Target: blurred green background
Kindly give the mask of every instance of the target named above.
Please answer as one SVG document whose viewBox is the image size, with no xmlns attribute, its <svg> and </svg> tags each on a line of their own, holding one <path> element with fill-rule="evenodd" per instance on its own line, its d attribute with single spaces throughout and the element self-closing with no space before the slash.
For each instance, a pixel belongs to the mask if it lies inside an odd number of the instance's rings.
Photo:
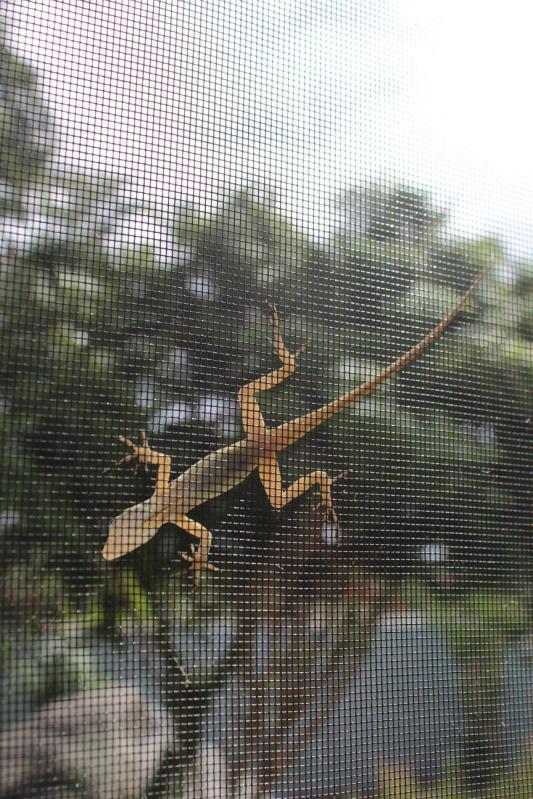
<svg viewBox="0 0 533 799">
<path fill-rule="evenodd" d="M 282 215 L 273 189 L 251 183 L 223 197 L 213 213 L 171 197 L 164 211 L 131 197 L 125 178 L 52 167 L 56 133 L 35 73 L 0 43 L 0 212 L 2 216 L 1 293 L 2 484 L 0 514 L 2 732 L 8 734 L 51 703 L 128 678 L 142 685 L 169 714 L 173 728 L 154 770 L 137 788 L 148 796 L 179 796 L 182 767 L 193 762 L 200 720 L 211 695 L 239 665 L 246 644 L 266 615 L 283 625 L 295 610 L 328 603 L 332 629 L 338 626 L 336 606 L 374 607 L 356 644 L 338 644 L 337 654 L 352 651 L 355 664 L 371 640 L 374 620 L 399 608 L 420 612 L 444 629 L 463 683 L 464 731 L 451 764 L 420 786 L 406 762 L 384 764 L 372 795 L 410 799 L 475 796 L 527 799 L 532 795 L 531 750 L 524 749 L 531 721 L 503 718 L 512 674 L 523 669 L 523 684 L 531 684 L 531 491 L 533 344 L 533 265 L 510 260 L 497 239 L 453 239 L 444 212 L 417 186 L 360 184 L 332 200 L 337 217 L 328 236 L 316 241 Z M 489 270 L 485 282 L 443 340 L 397 379 L 285 453 L 282 465 L 287 481 L 319 466 L 350 474 L 335 490 L 341 530 L 322 532 L 309 498 L 281 516 L 271 511 L 257 479 L 199 510 L 197 517 L 214 531 L 213 559 L 224 573 L 207 577 L 196 595 L 179 570 L 185 536 L 166 526 L 147 547 L 117 563 L 104 563 L 99 555 L 110 518 L 151 493 L 153 476 L 137 478 L 125 468 L 102 474 L 120 454 L 117 437 L 147 430 L 153 447 L 172 455 L 175 475 L 202 456 L 242 435 L 235 393 L 246 382 L 275 367 L 264 299 L 277 303 L 289 347 L 308 346 L 295 377 L 261 400 L 269 424 L 278 423 L 326 402 L 369 377 L 415 343 L 448 312 L 480 268 Z M 91 775 L 94 765 L 62 768 L 65 794 L 104 796 Z M 23 772 L 0 795 L 29 795 L 35 777 Z M 43 782 L 35 797 L 60 789 Z M 515 723 L 515 743 L 504 738 Z"/>
</svg>

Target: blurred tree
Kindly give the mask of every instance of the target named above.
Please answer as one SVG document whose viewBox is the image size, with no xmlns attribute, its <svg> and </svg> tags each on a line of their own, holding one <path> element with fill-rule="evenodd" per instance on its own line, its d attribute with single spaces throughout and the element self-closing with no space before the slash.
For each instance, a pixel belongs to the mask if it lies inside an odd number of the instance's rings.
<svg viewBox="0 0 533 799">
<path fill-rule="evenodd" d="M 107 178 L 107 192 L 96 193 L 81 216 L 91 215 L 95 223 L 83 241 L 75 234 L 79 217 L 66 227 L 64 240 L 4 258 L 3 294 L 5 313 L 2 361 L 11 436 L 6 457 L 19 462 L 21 476 L 32 474 L 32 489 L 52 511 L 44 513 L 39 500 L 31 503 L 37 540 L 42 540 L 42 520 L 63 518 L 62 525 L 102 531 L 106 519 L 151 489 L 148 483 L 137 488 L 127 471 L 102 481 L 100 475 L 116 433 L 148 426 L 156 445 L 173 453 L 178 471 L 214 447 L 241 434 L 234 394 L 241 384 L 275 365 L 261 303 L 266 295 L 279 303 L 289 344 L 295 348 L 305 339 L 309 347 L 296 377 L 262 400 L 266 417 L 272 425 L 326 400 L 362 381 L 421 337 L 450 307 L 478 269 L 506 261 L 496 242 L 452 242 L 446 237 L 442 217 L 426 198 L 405 190 L 366 189 L 367 225 L 337 230 L 325 246 L 314 245 L 277 213 L 273 197 L 260 200 L 252 189 L 230 196 L 208 219 L 188 204 L 168 214 L 121 200 L 119 187 Z M 385 389 L 359 404 L 286 455 L 287 478 L 320 463 L 350 468 L 352 482 L 339 488 L 345 529 L 350 531 L 355 557 L 380 557 L 389 569 L 392 551 L 400 571 L 416 554 L 416 547 L 425 540 L 450 540 L 462 549 L 466 535 L 477 560 L 481 543 L 511 549 L 523 515 L 508 512 L 527 500 L 529 487 L 524 466 L 528 438 L 515 434 L 529 424 L 527 381 L 531 374 L 531 354 L 522 332 L 527 325 L 527 275 L 524 265 L 512 280 L 490 279 L 455 332 Z M 234 494 L 205 509 L 211 523 L 236 502 Z M 5 496 L 17 497 L 28 514 L 28 500 L 19 483 L 9 484 Z M 69 180 L 88 197 L 92 183 L 78 175 Z M 500 525 L 512 524 L 513 535 L 502 535 Z M 484 304 L 486 317 L 474 326 L 475 319 Z M 509 343 L 504 349 L 496 345 L 504 335 Z M 250 489 L 245 487 L 235 493 L 243 498 Z M 80 560 L 88 543 L 83 534 Z M 101 534 L 93 539 L 95 557 Z"/>
<path fill-rule="evenodd" d="M 35 72 L 29 65 L 12 53 L 7 44 L 4 24 L 0 22 L 0 101 L 1 105 L 0 124 L 0 179 L 9 185 L 4 186 L 4 212 L 15 211 L 7 202 L 7 197 L 14 186 L 19 186 L 35 178 L 48 165 L 53 151 L 54 133 L 53 122 L 46 103 L 42 96 Z"/>
<path fill-rule="evenodd" d="M 149 596 L 158 595 L 158 612 L 167 625 L 160 637 L 170 651 L 175 618 L 216 616 L 226 601 L 243 602 L 257 581 L 259 563 L 268 575 L 282 558 L 299 576 L 291 589 L 307 600 L 334 584 L 340 563 L 357 562 L 396 580 L 413 570 L 435 583 L 437 559 L 439 589 L 445 596 L 514 576 L 529 565 L 531 502 L 532 273 L 530 264 L 510 262 L 500 244 L 489 239 L 455 240 L 446 228 L 446 217 L 427 195 L 409 187 L 357 186 L 338 199 L 339 222 L 326 241 L 316 242 L 284 216 L 274 193 L 250 185 L 225 197 L 209 216 L 188 202 L 169 201 L 160 209 L 135 198 L 126 180 L 51 167 L 53 126 L 34 73 L 0 41 L 0 179 L 4 181 L 0 286 L 2 336 L 0 351 L 3 468 L 0 513 L 1 590 L 8 624 L 30 625 L 59 635 L 120 632 L 128 618 L 149 628 L 155 608 Z M 241 385 L 275 366 L 263 302 L 267 298 L 279 304 L 285 338 L 293 350 L 306 340 L 308 349 L 295 376 L 260 401 L 269 424 L 280 423 L 347 390 L 405 351 L 442 318 L 481 267 L 491 273 L 470 306 L 443 341 L 396 380 L 287 452 L 282 466 L 288 481 L 313 468 L 350 469 L 350 479 L 336 487 L 342 532 L 327 530 L 294 552 L 295 530 L 305 530 L 310 498 L 281 518 L 268 507 L 257 479 L 197 511 L 199 519 L 215 530 L 214 556 L 239 576 L 239 590 L 225 598 L 223 580 L 208 580 L 203 612 L 172 579 L 185 538 L 167 525 L 148 546 L 117 564 L 102 564 L 99 553 L 110 517 L 152 492 L 152 480 L 120 469 L 103 478 L 102 471 L 116 456 L 116 434 L 148 429 L 154 447 L 172 454 L 175 473 L 242 432 L 234 394 Z"/>
</svg>

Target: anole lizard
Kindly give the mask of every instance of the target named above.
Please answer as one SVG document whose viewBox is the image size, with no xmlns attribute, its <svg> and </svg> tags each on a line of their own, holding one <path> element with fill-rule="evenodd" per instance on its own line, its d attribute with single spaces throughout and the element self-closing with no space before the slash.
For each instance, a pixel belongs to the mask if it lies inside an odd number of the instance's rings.
<svg viewBox="0 0 533 799">
<path fill-rule="evenodd" d="M 245 385 L 238 393 L 245 437 L 202 458 L 175 479 L 171 480 L 171 456 L 151 450 L 143 432 L 139 446 L 121 435 L 118 440 L 132 450 L 119 464 L 134 461 L 157 466 L 155 491 L 150 498 L 125 510 L 111 524 L 107 541 L 102 552 L 104 559 L 112 560 L 131 552 L 151 539 L 163 524 L 169 522 L 179 526 L 199 541 L 194 556 L 183 555 L 190 563 L 195 585 L 199 585 L 201 569 L 217 571 L 207 559 L 213 535 L 210 531 L 187 515 L 191 510 L 237 486 L 257 469 L 268 498 L 273 508 L 279 510 L 315 486 L 319 489 L 325 520 L 336 521 L 331 492 L 332 483 L 346 476 L 344 472 L 331 478 L 325 470 L 319 469 L 300 478 L 284 489 L 276 456 L 323 423 L 377 388 L 413 361 L 437 339 L 453 321 L 474 292 L 481 277 L 480 273 L 448 316 L 417 344 L 367 382 L 324 406 L 274 428 L 267 428 L 255 396 L 276 386 L 293 374 L 304 345 L 295 353 L 288 352 L 280 333 L 279 318 L 275 307 L 267 303 L 273 331 L 273 347 L 282 367 Z"/>
</svg>

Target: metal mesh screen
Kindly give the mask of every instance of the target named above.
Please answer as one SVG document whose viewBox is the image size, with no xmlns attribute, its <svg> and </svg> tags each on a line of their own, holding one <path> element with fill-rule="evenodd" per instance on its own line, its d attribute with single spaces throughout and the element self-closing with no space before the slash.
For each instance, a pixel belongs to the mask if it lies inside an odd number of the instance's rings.
<svg viewBox="0 0 533 799">
<path fill-rule="evenodd" d="M 533 795 L 533 663 L 531 565 L 533 254 L 529 97 L 530 49 L 527 8 L 380 0 L 210 0 L 20 0 L 2 4 L 0 36 L 0 250 L 2 458 L 0 505 L 0 799 L 401 799 L 530 799 Z"/>
</svg>

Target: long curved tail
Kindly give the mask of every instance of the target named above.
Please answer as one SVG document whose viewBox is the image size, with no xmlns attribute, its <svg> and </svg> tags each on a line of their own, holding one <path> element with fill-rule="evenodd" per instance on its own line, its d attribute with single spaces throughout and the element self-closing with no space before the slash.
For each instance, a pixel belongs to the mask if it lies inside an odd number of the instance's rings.
<svg viewBox="0 0 533 799">
<path fill-rule="evenodd" d="M 473 294 L 485 273 L 480 271 L 461 299 L 446 318 L 439 323 L 433 330 L 407 352 L 381 371 L 372 379 L 348 393 L 316 410 L 296 419 L 274 428 L 273 435 L 276 449 L 281 451 L 347 407 L 373 391 L 395 375 L 403 368 L 411 363 L 435 341 L 439 338 L 455 319 Z"/>
</svg>

